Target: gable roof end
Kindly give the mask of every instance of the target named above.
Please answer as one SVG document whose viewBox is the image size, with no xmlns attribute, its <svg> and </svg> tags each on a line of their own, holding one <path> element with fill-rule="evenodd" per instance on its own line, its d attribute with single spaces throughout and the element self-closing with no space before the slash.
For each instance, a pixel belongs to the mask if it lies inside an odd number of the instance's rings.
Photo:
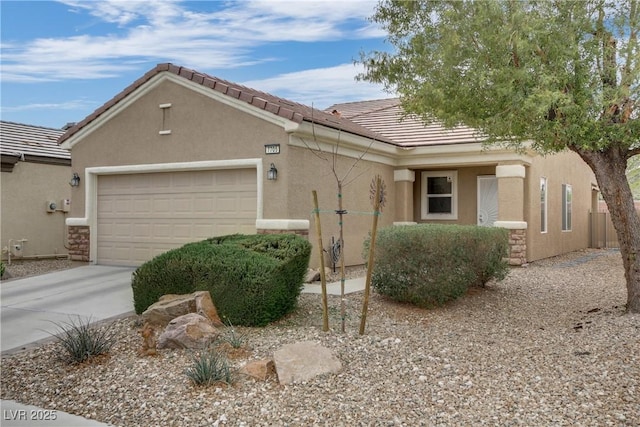
<svg viewBox="0 0 640 427">
<path fill-rule="evenodd" d="M 258 108 L 275 115 L 297 123 L 305 121 L 325 126 L 379 141 L 394 144 L 392 140 L 374 131 L 345 118 L 338 117 L 327 112 L 320 110 L 241 85 L 218 78 L 170 63 L 162 63 L 150 70 L 84 119 L 69 129 L 59 139 L 57 143 L 61 144 L 133 92 L 157 75 L 164 72 L 168 72 Z"/>
</svg>

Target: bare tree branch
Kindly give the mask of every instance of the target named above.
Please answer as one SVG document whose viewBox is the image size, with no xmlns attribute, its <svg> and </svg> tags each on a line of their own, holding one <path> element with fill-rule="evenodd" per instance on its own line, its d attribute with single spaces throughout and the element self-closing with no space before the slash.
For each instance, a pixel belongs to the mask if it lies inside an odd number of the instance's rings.
<svg viewBox="0 0 640 427">
<path fill-rule="evenodd" d="M 376 139 L 372 139 L 370 143 L 364 152 L 361 153 L 358 157 L 352 164 L 343 177 L 343 181 L 347 179 L 347 178 L 351 172 L 355 167 L 364 157 L 370 150 Z M 359 175 L 347 183 L 344 184 L 345 186 L 354 181 L 356 180 Z"/>
</svg>

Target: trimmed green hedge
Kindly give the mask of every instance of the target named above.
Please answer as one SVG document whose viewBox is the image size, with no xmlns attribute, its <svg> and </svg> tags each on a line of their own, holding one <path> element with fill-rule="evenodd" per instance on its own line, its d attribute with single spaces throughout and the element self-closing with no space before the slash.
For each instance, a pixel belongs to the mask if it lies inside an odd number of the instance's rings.
<svg viewBox="0 0 640 427">
<path fill-rule="evenodd" d="M 188 244 L 160 255 L 139 267 L 133 274 L 132 284 L 135 310 L 139 315 L 164 294 L 185 294 L 200 290 L 209 291 L 222 320 L 244 326 L 262 326 L 279 319 L 293 310 L 302 289 L 311 251 L 311 245 L 307 240 L 292 234 L 264 235 L 242 235 L 238 234 L 211 238 L 203 241 Z"/>
<path fill-rule="evenodd" d="M 508 272 L 508 265 L 505 259 L 508 253 L 508 232 L 503 228 L 450 225 L 420 224 L 408 226 L 397 226 L 381 229 L 377 237 L 374 268 L 372 274 L 372 286 L 379 293 L 401 302 L 407 302 L 423 307 L 430 307 L 443 304 L 464 294 L 470 286 L 486 284 L 492 278 L 502 280 Z"/>
</svg>

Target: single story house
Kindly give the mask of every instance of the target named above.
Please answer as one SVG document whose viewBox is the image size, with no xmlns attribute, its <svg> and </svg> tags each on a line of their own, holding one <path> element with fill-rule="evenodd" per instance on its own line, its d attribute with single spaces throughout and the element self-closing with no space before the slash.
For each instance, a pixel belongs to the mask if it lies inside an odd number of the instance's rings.
<svg viewBox="0 0 640 427">
<path fill-rule="evenodd" d="M 64 134 L 65 130 L 48 128 L 5 121 L 0 121 L 1 197 L 1 243 L 3 260 L 36 258 L 67 257 L 66 241 L 67 235 L 65 220 L 70 208 L 71 187 L 69 183 L 72 177 L 70 153 L 59 146 L 56 141 Z"/>
<path fill-rule="evenodd" d="M 322 111 L 173 64 L 159 64 L 67 132 L 58 141 L 72 153 L 74 170 L 82 178 L 80 186 L 72 189 L 73 204 L 68 222 L 71 258 L 102 264 L 138 265 L 171 248 L 206 237 L 237 232 L 252 233 L 292 232 L 304 235 L 315 245 L 317 241 L 311 191 L 317 190 L 325 248 L 339 235 L 337 210 L 341 199 L 344 211 L 345 253 L 347 265 L 363 264 L 362 244 L 370 230 L 372 219 L 371 187 L 376 176 L 381 176 L 385 190 L 385 201 L 379 227 L 429 222 L 498 226 L 511 230 L 511 263 L 516 265 L 589 246 L 589 213 L 597 202 L 597 187 L 591 170 L 577 155 L 568 152 L 547 156 L 495 146 L 485 147 L 472 129 L 462 127 L 450 130 L 403 116 L 398 99 L 391 99 L 341 104 Z M 312 264 L 319 265 L 318 247 L 313 248 Z M 338 180 L 344 185 L 338 195 Z"/>
</svg>

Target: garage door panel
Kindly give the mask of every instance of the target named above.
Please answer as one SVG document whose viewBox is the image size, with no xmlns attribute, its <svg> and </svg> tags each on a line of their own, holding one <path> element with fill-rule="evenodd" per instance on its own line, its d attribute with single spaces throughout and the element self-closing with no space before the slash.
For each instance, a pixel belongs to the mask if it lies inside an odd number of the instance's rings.
<svg viewBox="0 0 640 427">
<path fill-rule="evenodd" d="M 100 227 L 98 229 L 97 236 L 98 240 L 101 240 L 102 238 L 111 236 L 113 233 L 113 223 L 109 222 L 102 222 Z"/>
<path fill-rule="evenodd" d="M 148 180 L 148 185 L 152 191 L 157 192 L 170 191 L 172 188 L 172 178 L 171 174 L 147 174 Z M 139 188 L 145 188 L 144 186 Z"/>
<path fill-rule="evenodd" d="M 136 212 L 139 214 L 152 215 L 154 214 L 171 213 L 171 200 L 167 197 L 159 197 L 157 196 L 152 198 L 152 212 Z"/>
<path fill-rule="evenodd" d="M 98 180 L 98 251 L 97 258 L 99 263 L 117 265 L 139 265 L 155 256 L 186 243 L 218 235 L 237 233 L 255 233 L 257 194 L 255 169 L 237 169 L 239 170 L 194 171 L 101 176 Z"/>
<path fill-rule="evenodd" d="M 127 238 L 132 235 L 134 226 L 131 223 L 127 222 L 118 222 L 113 224 L 113 233 L 115 237 L 118 237 Z"/>
<path fill-rule="evenodd" d="M 244 197 L 240 199 L 239 213 L 240 212 L 244 215 L 250 215 L 255 213 L 255 206 L 257 202 L 256 198 L 246 197 Z"/>
<path fill-rule="evenodd" d="M 195 196 L 193 206 L 194 213 L 202 214 L 203 213 L 207 214 L 213 211 L 214 207 L 214 200 L 209 196 Z"/>
<path fill-rule="evenodd" d="M 133 211 L 138 212 L 146 212 L 150 211 L 152 206 L 152 202 L 149 197 L 137 197 L 139 198 L 135 198 L 132 205 Z"/>
<path fill-rule="evenodd" d="M 100 205 L 104 213 L 109 213 L 114 211 L 114 201 L 112 198 L 106 197 L 100 197 L 99 199 L 98 197 L 98 202 Z"/>
<path fill-rule="evenodd" d="M 153 237 L 151 224 L 147 223 L 142 223 L 136 225 L 132 230 L 132 235 L 137 241 L 142 239 L 147 240 Z"/>
<path fill-rule="evenodd" d="M 173 237 L 172 232 L 172 225 L 165 223 L 154 223 L 152 226 L 152 232 L 153 234 L 149 241 L 154 241 L 158 239 L 162 240 L 163 239 L 168 239 Z"/>
<path fill-rule="evenodd" d="M 181 195 L 176 197 L 172 202 L 172 207 L 171 211 L 177 214 L 186 214 L 184 213 L 190 214 L 194 211 L 194 202 L 192 197 L 186 197 L 185 195 Z"/>
</svg>

